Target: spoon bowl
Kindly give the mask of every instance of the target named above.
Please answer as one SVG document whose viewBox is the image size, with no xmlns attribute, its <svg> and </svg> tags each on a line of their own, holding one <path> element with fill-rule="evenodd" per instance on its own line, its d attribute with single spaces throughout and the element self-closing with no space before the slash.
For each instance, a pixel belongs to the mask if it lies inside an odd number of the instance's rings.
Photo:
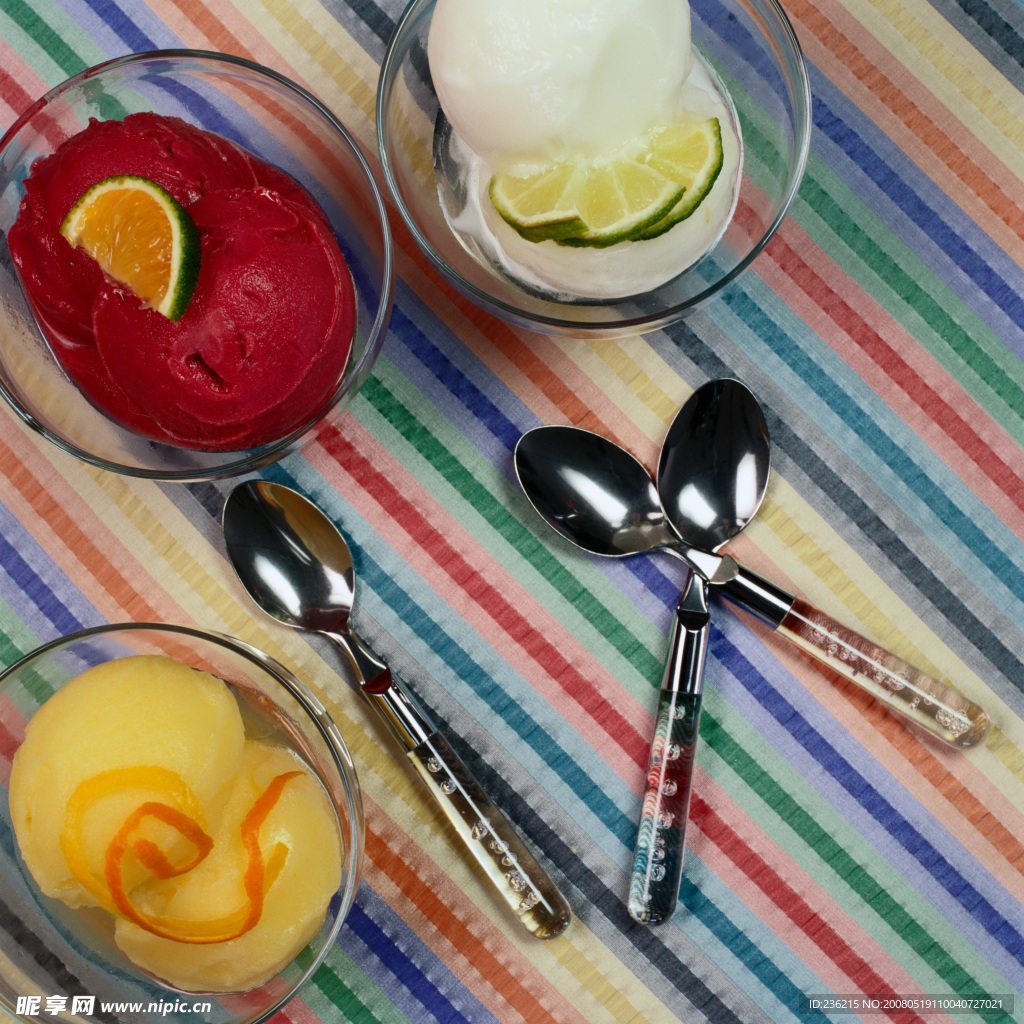
<svg viewBox="0 0 1024 1024">
<path fill-rule="evenodd" d="M 679 543 L 670 526 L 649 472 L 631 453 L 598 435 L 574 426 L 551 425 L 534 428 L 521 435 L 514 452 L 514 467 L 522 490 L 541 518 L 565 539 L 582 550 L 606 557 L 626 557 Z"/>
<path fill-rule="evenodd" d="M 289 489 L 262 481 L 253 481 L 234 490 L 227 501 L 223 521 L 226 544 L 231 562 L 245 589 L 261 609 L 279 623 L 300 630 L 346 633 L 355 597 L 355 572 L 351 551 L 343 536 L 319 508 Z"/>
<path fill-rule="evenodd" d="M 757 513 L 766 491 L 772 459 L 768 428 L 759 403 L 747 387 L 737 380 L 725 378 L 710 381 L 696 390 L 681 408 L 670 426 L 662 448 L 657 475 L 657 494 L 667 519 L 685 545 L 702 551 L 713 552 L 742 531 Z"/>
</svg>

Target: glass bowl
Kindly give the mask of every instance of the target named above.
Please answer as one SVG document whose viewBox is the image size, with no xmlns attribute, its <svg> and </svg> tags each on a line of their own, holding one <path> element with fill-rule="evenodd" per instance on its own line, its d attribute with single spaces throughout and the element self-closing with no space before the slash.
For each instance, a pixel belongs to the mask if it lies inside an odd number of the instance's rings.
<svg viewBox="0 0 1024 1024">
<path fill-rule="evenodd" d="M 724 233 L 702 259 L 668 282 L 644 294 L 616 300 L 559 301 L 525 287 L 492 266 L 472 240 L 454 234 L 443 212 L 438 185 L 450 206 L 458 203 L 459 184 L 447 173 L 445 137 L 449 130 L 432 84 L 427 56 L 427 35 L 436 0 L 412 0 L 392 35 L 381 69 L 377 98 L 377 135 L 386 183 L 409 230 L 434 267 L 464 296 L 512 324 L 542 333 L 583 338 L 611 338 L 640 334 L 667 326 L 706 302 L 743 273 L 773 235 L 794 198 L 806 164 L 811 131 L 809 82 L 802 54 L 790 22 L 775 0 L 693 0 L 691 7 L 693 45 L 725 89 L 734 106 L 743 139 L 743 159 L 736 211 Z"/>
<path fill-rule="evenodd" d="M 332 113 L 310 93 L 275 72 L 234 56 L 187 50 L 149 52 L 112 60 L 83 72 L 50 91 L 23 113 L 0 140 L 0 392 L 23 421 L 61 448 L 90 463 L 122 474 L 159 479 L 189 480 L 239 474 L 266 465 L 300 446 L 324 419 L 345 405 L 366 379 L 384 341 L 393 301 L 393 250 L 382 194 L 356 141 Z M 31 165 L 87 125 L 89 119 L 115 120 L 140 110 L 175 116 L 226 137 L 297 179 L 322 206 L 348 263 L 356 293 L 356 329 L 349 364 L 328 394 L 286 435 L 249 449 L 229 451 L 202 450 L 154 441 L 114 422 L 91 404 L 65 374 L 40 331 L 12 264 L 6 233 L 15 220 Z"/>
<path fill-rule="evenodd" d="M 3 786 L 0 792 L 0 832 L 2 836 L 0 898 L 4 911 L 0 927 L 0 1006 L 16 1019 L 34 1024 L 41 1019 L 82 1024 L 258 1024 L 279 1010 L 316 970 L 331 947 L 352 904 L 359 881 L 364 843 L 363 803 L 352 759 L 338 730 L 318 700 L 293 674 L 259 650 L 229 637 L 184 626 L 128 623 L 88 629 L 43 645 L 0 674 L 0 727 Z M 18 852 L 7 794 L 11 760 L 23 739 L 25 724 L 48 697 L 90 666 L 137 654 L 163 654 L 228 681 L 241 708 L 248 735 L 259 734 L 287 743 L 316 771 L 337 814 L 343 852 L 341 883 L 330 903 L 323 926 L 295 960 L 262 986 L 241 994 L 200 994 L 173 989 L 134 966 L 112 942 L 111 916 L 100 910 L 70 909 L 63 902 L 43 895 L 31 878 Z"/>
</svg>

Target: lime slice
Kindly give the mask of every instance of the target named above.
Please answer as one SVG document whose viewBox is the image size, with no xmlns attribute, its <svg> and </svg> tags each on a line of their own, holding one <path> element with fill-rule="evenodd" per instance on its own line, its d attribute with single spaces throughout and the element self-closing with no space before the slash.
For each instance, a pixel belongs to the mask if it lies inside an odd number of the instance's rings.
<svg viewBox="0 0 1024 1024">
<path fill-rule="evenodd" d="M 489 189 L 492 203 L 501 215 L 520 235 L 531 241 L 558 239 L 580 234 L 587 231 L 587 224 L 576 209 L 576 182 L 580 175 L 580 168 L 575 162 L 564 161 L 536 174 L 525 176 L 503 175 L 493 177 Z"/>
<path fill-rule="evenodd" d="M 655 238 L 691 215 L 708 194 L 720 174 L 723 164 L 723 150 L 721 128 L 718 118 L 711 118 L 702 122 L 667 126 L 654 132 L 647 158 L 649 165 L 665 174 L 671 174 L 686 184 L 685 192 L 666 215 L 654 223 L 643 228 L 634 235 L 635 240 Z"/>
<path fill-rule="evenodd" d="M 174 322 L 184 314 L 194 291 L 200 263 L 200 244 L 198 232 L 189 214 L 171 195 L 153 181 L 140 176 L 123 175 L 106 178 L 91 186 L 75 203 L 61 224 L 60 233 L 71 245 L 83 248 L 101 267 L 108 276 L 131 289 L 144 304 L 156 310 Z"/>
<path fill-rule="evenodd" d="M 488 186 L 491 200 L 500 215 L 521 235 L 531 241 L 550 239 L 566 244 L 602 247 L 624 240 L 665 216 L 681 197 L 685 186 L 646 164 L 642 146 L 634 143 L 626 153 L 620 152 L 610 158 L 589 159 L 578 157 L 558 163 L 529 176 L 496 175 Z"/>
<path fill-rule="evenodd" d="M 723 156 L 720 124 L 717 118 L 656 127 L 609 155 L 596 158 L 574 157 L 527 175 L 496 174 L 488 185 L 491 201 L 503 219 L 525 238 L 532 241 L 554 240 L 564 245 L 602 247 L 622 241 L 655 237 L 692 213 L 708 193 L 722 168 Z"/>
</svg>

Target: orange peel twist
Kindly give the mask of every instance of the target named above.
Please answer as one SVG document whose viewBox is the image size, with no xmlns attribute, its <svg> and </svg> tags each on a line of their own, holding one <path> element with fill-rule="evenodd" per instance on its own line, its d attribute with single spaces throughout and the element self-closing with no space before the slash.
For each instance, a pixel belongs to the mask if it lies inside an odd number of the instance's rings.
<svg viewBox="0 0 1024 1024">
<path fill-rule="evenodd" d="M 260 829 L 291 779 L 306 774 L 298 769 L 275 776 L 254 802 L 241 823 L 241 842 L 247 858 L 243 881 L 245 903 L 231 914 L 204 920 L 190 920 L 146 913 L 133 903 L 123 880 L 123 860 L 130 851 L 155 878 L 166 879 L 185 874 L 201 864 L 213 849 L 214 839 L 205 831 L 201 806 L 189 787 L 176 772 L 153 766 L 107 770 L 82 782 L 68 801 L 60 845 L 75 878 L 107 909 L 126 918 L 152 934 L 176 941 L 191 943 L 221 943 L 239 937 L 255 927 L 262 915 L 264 896 L 281 869 L 288 852 L 285 845 L 279 842 L 267 863 L 260 842 Z M 128 788 L 152 788 L 168 799 L 143 801 L 127 816 L 105 849 L 103 882 L 91 874 L 80 847 L 82 821 L 88 807 L 98 799 Z M 162 822 L 182 836 L 193 847 L 194 855 L 180 864 L 173 864 L 153 840 L 133 835 L 149 817 Z"/>
</svg>

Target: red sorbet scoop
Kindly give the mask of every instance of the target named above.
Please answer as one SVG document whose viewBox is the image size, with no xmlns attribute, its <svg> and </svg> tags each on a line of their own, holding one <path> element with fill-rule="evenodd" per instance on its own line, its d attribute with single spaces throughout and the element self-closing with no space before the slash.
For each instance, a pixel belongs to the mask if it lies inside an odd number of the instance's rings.
<svg viewBox="0 0 1024 1024">
<path fill-rule="evenodd" d="M 253 447 L 279 438 L 302 424 L 332 392 L 349 359 L 355 320 L 355 296 L 349 271 L 326 218 L 316 201 L 292 178 L 225 139 L 175 118 L 142 112 L 118 121 L 93 122 L 32 168 L 17 221 L 9 233 L 10 250 L 32 308 L 60 363 L 86 396 L 113 419 L 151 438 L 190 447 L 227 450 Z M 60 222 L 80 195 L 98 180 L 120 174 L 142 175 L 162 186 L 188 211 L 200 233 L 202 255 L 198 282 L 186 312 L 177 323 L 144 306 L 128 289 L 106 278 L 91 257 L 69 245 L 59 233 Z"/>
</svg>

